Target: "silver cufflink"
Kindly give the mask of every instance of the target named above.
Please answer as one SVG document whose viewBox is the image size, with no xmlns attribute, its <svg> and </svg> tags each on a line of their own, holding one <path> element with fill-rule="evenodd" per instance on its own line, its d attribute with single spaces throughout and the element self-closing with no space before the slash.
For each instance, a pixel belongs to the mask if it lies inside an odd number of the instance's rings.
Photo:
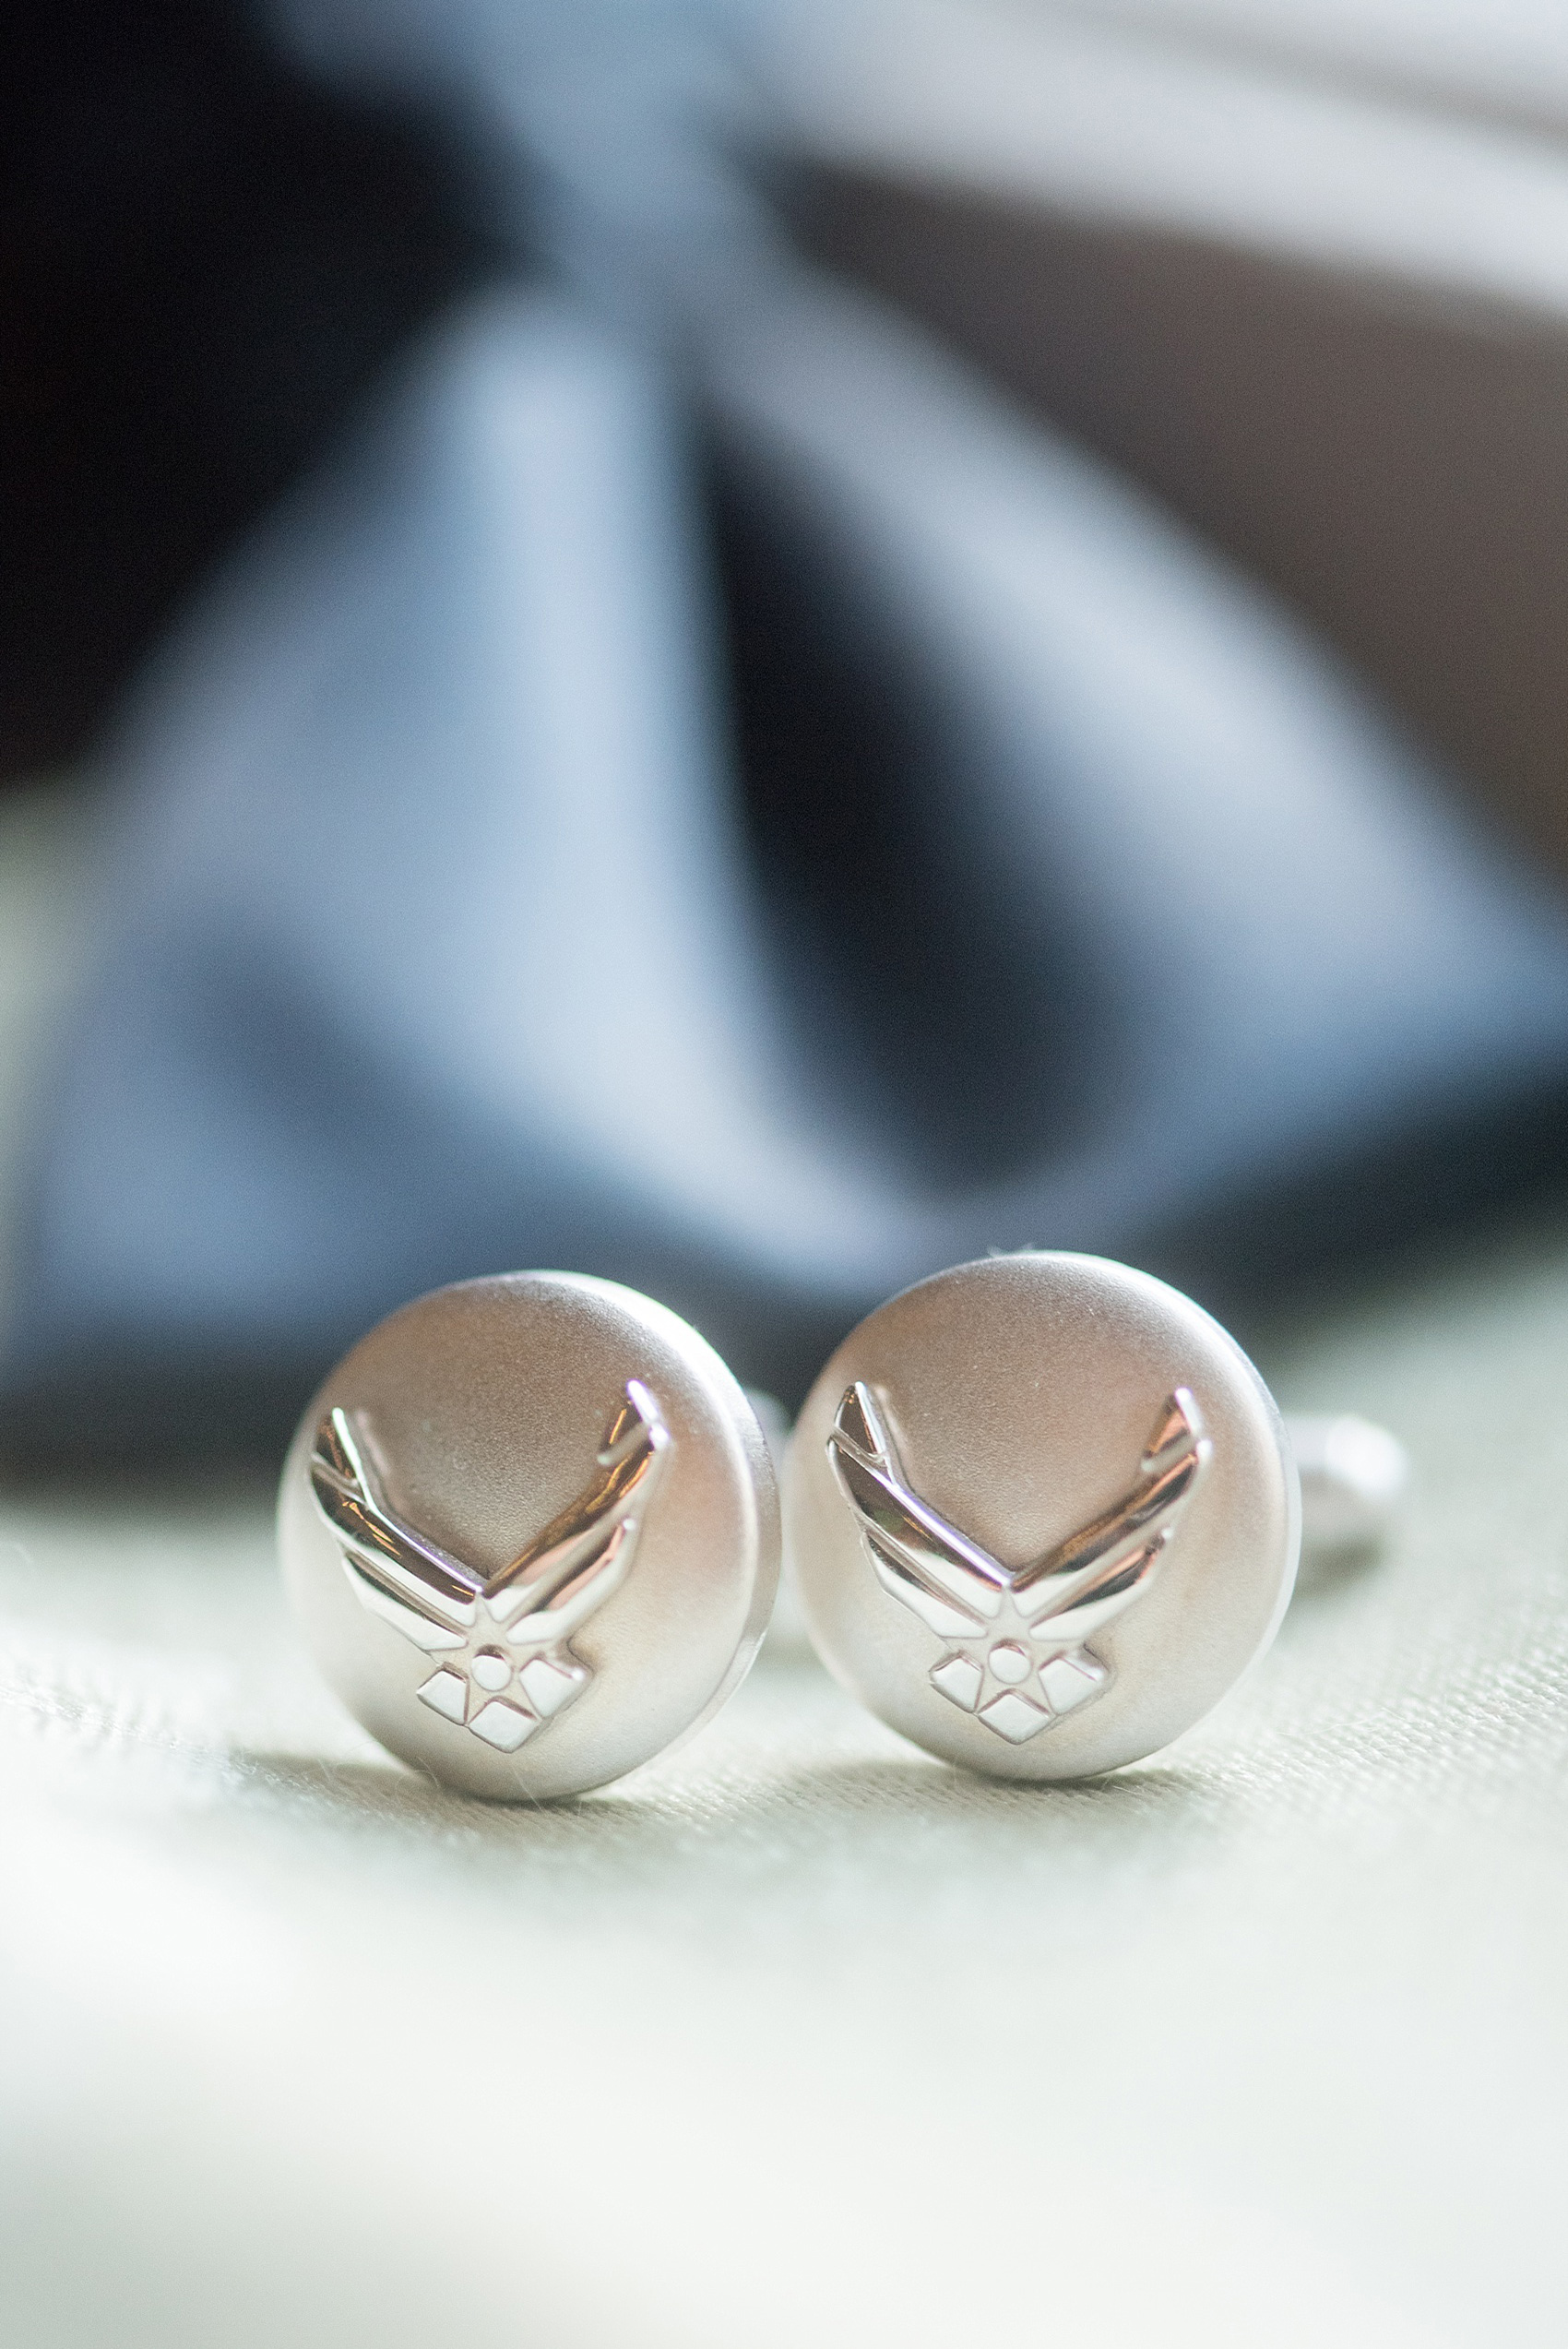
<svg viewBox="0 0 1568 2349">
<path fill-rule="evenodd" d="M 706 1723 L 744 1676 L 772 1611 L 779 1554 L 777 1495 L 763 1434 L 740 1388 L 714 1351 L 672 1312 L 616 1284 L 572 1274 L 529 1273 L 464 1282 L 421 1298 L 381 1322 L 334 1370 L 303 1418 L 282 1475 L 278 1533 L 289 1594 L 320 1667 L 349 1709 L 386 1748 L 445 1784 L 496 1800 L 539 1800 L 577 1794 L 622 1776 Z"/>
<path fill-rule="evenodd" d="M 880 1306 L 846 1339 L 812 1388 L 791 1439 L 784 1480 L 787 1543 L 806 1628 L 835 1675 L 890 1725 L 939 1757 L 998 1776 L 1036 1781 L 1081 1777 L 1137 1760 L 1165 1746 L 1206 1714 L 1272 1639 L 1292 1592 L 1301 1538 L 1301 1483 L 1284 1425 L 1263 1380 L 1232 1339 L 1194 1303 L 1157 1280 L 1105 1259 L 1033 1252 L 989 1258 L 937 1275 Z"/>
<path fill-rule="evenodd" d="M 1388 1537 L 1408 1482 L 1410 1465 L 1403 1445 L 1386 1429 L 1358 1415 L 1301 1416 L 1290 1414 L 1284 1423 L 1301 1479 L 1302 1504 L 1302 1568 L 1324 1564 L 1350 1554 L 1371 1552 Z"/>
</svg>

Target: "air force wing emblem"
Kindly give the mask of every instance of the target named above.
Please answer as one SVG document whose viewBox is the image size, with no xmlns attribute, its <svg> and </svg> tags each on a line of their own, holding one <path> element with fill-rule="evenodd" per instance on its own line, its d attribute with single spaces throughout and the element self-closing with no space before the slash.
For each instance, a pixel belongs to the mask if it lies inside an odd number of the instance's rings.
<svg viewBox="0 0 1568 2349">
<path fill-rule="evenodd" d="M 886 1421 L 871 1389 L 859 1381 L 844 1393 L 826 1447 L 839 1489 L 860 1523 L 866 1553 L 881 1585 L 944 1642 L 929 1676 L 941 1696 L 1010 1742 L 1020 1746 L 1104 1693 L 1111 1679 L 1111 1668 L 1085 1643 L 1148 1592 L 1176 1524 L 1213 1451 L 1191 1391 L 1179 1388 L 1163 1403 L 1130 1491 L 1092 1521 L 1034 1561 L 1010 1569 L 938 1515 L 909 1486 Z"/>
<path fill-rule="evenodd" d="M 633 1563 L 638 1532 L 674 1442 L 656 1400 L 635 1377 L 608 1427 L 583 1493 L 489 1580 L 401 1520 L 386 1503 L 370 1430 L 362 1414 L 335 1407 L 317 1426 L 309 1467 L 315 1503 L 339 1543 L 344 1569 L 362 1604 L 428 1655 L 435 1668 L 416 1692 L 428 1708 L 502 1752 L 512 1752 L 579 1698 L 593 1674 L 570 1645 L 572 1635 L 620 1589 Z"/>
</svg>

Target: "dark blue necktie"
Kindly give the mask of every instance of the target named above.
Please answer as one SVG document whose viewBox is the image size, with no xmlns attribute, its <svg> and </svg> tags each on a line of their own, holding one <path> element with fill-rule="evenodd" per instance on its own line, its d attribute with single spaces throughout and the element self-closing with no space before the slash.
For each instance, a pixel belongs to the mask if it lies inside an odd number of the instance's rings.
<svg viewBox="0 0 1568 2349">
<path fill-rule="evenodd" d="M 692 1317 L 748 1380 L 794 1397 L 848 1324 L 901 1283 L 992 1246 L 1074 1246 L 1150 1264 L 1243 1318 L 1353 1251 L 1413 1234 L 1553 1162 L 1568 1071 L 1568 932 L 1555 900 L 1473 831 L 1444 787 L 1286 614 L 1125 483 L 1027 418 L 908 325 L 794 263 L 697 120 L 716 53 L 678 10 L 633 41 L 612 7 L 509 18 L 312 20 L 335 71 L 445 69 L 468 92 L 504 193 L 545 265 L 445 319 L 388 382 L 375 412 L 241 552 L 156 662 L 110 752 L 98 973 L 41 1103 L 18 1297 L 0 1374 L 4 1437 L 12 1452 L 66 1456 L 276 1443 L 326 1362 L 387 1307 L 435 1282 L 515 1265 L 573 1266 L 633 1282 Z"/>
</svg>

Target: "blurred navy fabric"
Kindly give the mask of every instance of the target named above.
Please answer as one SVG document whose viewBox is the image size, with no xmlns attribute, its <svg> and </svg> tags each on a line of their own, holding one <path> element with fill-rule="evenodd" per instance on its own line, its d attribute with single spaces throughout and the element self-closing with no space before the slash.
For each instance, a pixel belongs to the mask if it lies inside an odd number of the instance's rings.
<svg viewBox="0 0 1568 2349">
<path fill-rule="evenodd" d="M 584 66 L 584 18 L 312 14 L 289 25 L 321 70 L 354 79 L 444 76 L 483 124 L 505 241 L 543 260 L 448 310 L 385 376 L 372 407 L 227 564 L 150 667 L 108 750 L 100 968 L 41 1107 L 18 1288 L 0 1366 L 0 1441 L 33 1458 L 276 1444 L 325 1365 L 385 1309 L 434 1282 L 517 1264 L 569 1265 L 633 1282 L 693 1317 L 746 1379 L 793 1399 L 849 1323 L 904 1282 L 994 1246 L 1083 1246 L 1151 1264 L 1244 1320 L 1285 1281 L 1417 1230 L 1559 1163 L 1568 1071 L 1568 929 L 1557 901 L 1459 815 L 1450 792 L 1292 620 L 1131 487 L 1009 405 L 909 325 L 797 264 L 683 104 L 713 54 L 672 7 L 623 45 L 613 7 L 594 11 L 600 73 Z"/>
</svg>

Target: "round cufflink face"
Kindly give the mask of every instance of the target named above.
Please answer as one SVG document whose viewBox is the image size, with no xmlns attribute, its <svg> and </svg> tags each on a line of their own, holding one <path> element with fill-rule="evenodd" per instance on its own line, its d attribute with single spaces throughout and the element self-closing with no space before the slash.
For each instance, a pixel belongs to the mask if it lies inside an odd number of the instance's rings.
<svg viewBox="0 0 1568 2349">
<path fill-rule="evenodd" d="M 704 1723 L 744 1676 L 772 1610 L 779 1547 L 775 1485 L 761 1431 L 738 1384 L 708 1345 L 667 1308 L 610 1282 L 570 1274 L 530 1273 L 469 1282 L 424 1296 L 384 1320 L 336 1367 L 305 1413 L 285 1467 L 279 1503 L 279 1541 L 290 1596 L 323 1673 L 360 1722 L 394 1753 L 448 1785 L 498 1800 L 538 1800 L 574 1795 L 624 1775 Z"/>
<path fill-rule="evenodd" d="M 1155 1279 L 1097 1258 L 1034 1253 L 990 1258 L 940 1274 L 888 1302 L 850 1334 L 816 1381 L 796 1425 L 784 1477 L 787 1548 L 810 1633 L 835 1675 L 885 1722 L 935 1755 L 1000 1777 L 1051 1781 L 1101 1772 L 1154 1753 L 1206 1713 L 1272 1637 L 1291 1594 L 1300 1539 L 1300 1486 L 1276 1406 L 1257 1373 L 1229 1334 L 1191 1301 Z"/>
</svg>

